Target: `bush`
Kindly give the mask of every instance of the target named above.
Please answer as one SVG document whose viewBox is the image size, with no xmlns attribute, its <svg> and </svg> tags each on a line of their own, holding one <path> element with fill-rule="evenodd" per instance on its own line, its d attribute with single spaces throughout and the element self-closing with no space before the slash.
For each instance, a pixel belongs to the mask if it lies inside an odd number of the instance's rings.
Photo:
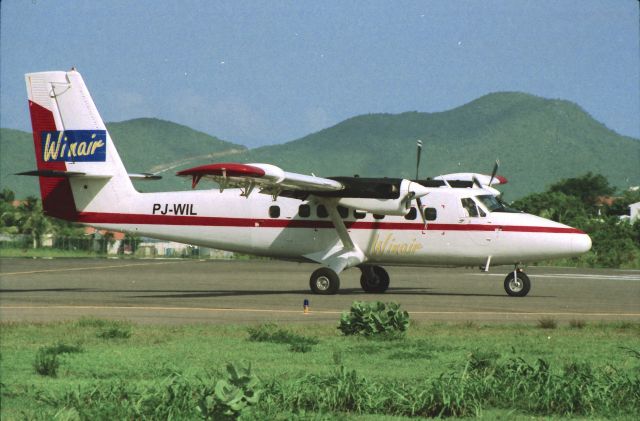
<svg viewBox="0 0 640 421">
<path fill-rule="evenodd" d="M 249 335 L 249 340 L 257 342 L 267 342 L 281 344 L 286 344 L 290 345 L 290 350 L 294 352 L 301 352 L 303 353 L 311 351 L 312 346 L 318 344 L 319 342 L 316 338 L 308 337 L 296 334 L 285 329 L 280 328 L 275 324 L 270 323 L 264 324 L 254 327 L 247 328 Z"/>
<path fill-rule="evenodd" d="M 131 335 L 131 331 L 125 327 L 113 326 L 101 330 L 96 336 L 103 339 L 128 339 Z"/>
<path fill-rule="evenodd" d="M 59 366 L 58 355 L 65 353 L 77 353 L 82 352 L 82 348 L 78 345 L 69 345 L 62 343 L 58 343 L 58 344 L 51 346 L 39 348 L 34 361 L 34 368 L 37 373 L 44 376 L 56 377 Z"/>
<path fill-rule="evenodd" d="M 40 348 L 37 353 L 35 358 L 34 367 L 35 371 L 39 374 L 44 376 L 55 377 L 57 376 L 57 371 L 59 367 L 59 362 L 57 358 L 57 354 L 48 352 L 46 348 Z"/>
<path fill-rule="evenodd" d="M 574 329 L 583 329 L 585 326 L 586 328 L 586 321 L 578 319 L 573 319 L 569 321 L 569 326 Z"/>
<path fill-rule="evenodd" d="M 227 372 L 227 377 L 217 382 L 213 394 L 207 393 L 200 400 L 198 407 L 202 416 L 206 419 L 220 420 L 235 419 L 247 412 L 250 407 L 256 405 L 259 401 L 262 390 L 259 379 L 251 372 L 251 366 L 238 368 L 234 365 L 230 363 L 226 366 Z"/>
<path fill-rule="evenodd" d="M 555 319 L 548 317 L 544 317 L 540 319 L 539 319 L 537 324 L 539 328 L 544 329 L 556 329 L 557 327 L 557 322 Z"/>
<path fill-rule="evenodd" d="M 349 313 L 343 313 L 338 328 L 344 335 L 361 335 L 367 337 L 381 337 L 391 339 L 398 338 L 404 336 L 409 326 L 409 316 L 407 312 L 400 309 L 400 305 L 396 303 L 368 302 L 360 302 L 356 301 L 352 305 Z"/>
</svg>

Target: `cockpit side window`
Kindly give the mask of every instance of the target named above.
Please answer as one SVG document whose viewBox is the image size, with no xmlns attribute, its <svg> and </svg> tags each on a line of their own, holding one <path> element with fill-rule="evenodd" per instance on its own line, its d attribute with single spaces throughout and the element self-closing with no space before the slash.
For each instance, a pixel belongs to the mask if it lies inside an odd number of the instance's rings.
<svg viewBox="0 0 640 421">
<path fill-rule="evenodd" d="M 486 207 L 489 212 L 503 212 L 518 213 L 520 212 L 507 206 L 499 199 L 501 198 L 491 195 L 480 195 L 475 197 L 482 205 Z"/>
<path fill-rule="evenodd" d="M 461 201 L 463 207 L 467 212 L 470 218 L 471 217 L 478 217 L 479 215 L 478 209 L 474 201 L 470 198 L 462 198 Z"/>
</svg>

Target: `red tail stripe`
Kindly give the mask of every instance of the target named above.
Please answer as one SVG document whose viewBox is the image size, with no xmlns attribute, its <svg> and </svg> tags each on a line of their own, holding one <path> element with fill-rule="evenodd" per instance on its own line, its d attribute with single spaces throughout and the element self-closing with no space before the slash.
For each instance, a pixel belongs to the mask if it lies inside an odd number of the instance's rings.
<svg viewBox="0 0 640 421">
<path fill-rule="evenodd" d="M 68 220 L 74 219 L 76 215 L 76 209 L 69 181 L 65 178 L 61 177 L 39 177 L 40 188 L 44 211 L 47 215 Z M 66 166 L 64 162 L 44 162 L 43 158 L 42 143 L 42 132 L 47 131 L 53 131 L 57 130 L 53 114 L 51 111 L 34 102 L 29 101 L 29 106 L 31 118 L 37 166 L 37 170 L 51 170 L 66 171 Z"/>
</svg>

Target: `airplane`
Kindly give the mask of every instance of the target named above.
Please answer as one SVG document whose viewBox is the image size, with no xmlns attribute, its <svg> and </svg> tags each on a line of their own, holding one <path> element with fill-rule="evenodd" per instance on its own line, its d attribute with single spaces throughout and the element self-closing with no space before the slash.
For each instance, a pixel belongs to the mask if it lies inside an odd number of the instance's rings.
<svg viewBox="0 0 640 421">
<path fill-rule="evenodd" d="M 507 180 L 497 174 L 497 162 L 491 176 L 473 173 L 450 174 L 429 179 L 418 179 L 421 145 L 419 140 L 415 179 L 348 177 L 322 177 L 285 171 L 277 166 L 263 163 L 213 163 L 179 171 L 177 175 L 191 179 L 193 189 L 202 179 L 213 180 L 219 187 L 205 190 L 147 193 L 138 192 L 130 180 L 158 178 L 152 174 L 128 174 L 80 73 L 73 68 L 69 71 L 38 72 L 25 75 L 37 165 L 37 170 L 19 174 L 38 176 L 44 212 L 50 216 L 94 227 L 242 253 L 300 262 L 314 262 L 321 266 L 310 275 L 309 286 L 313 293 L 327 295 L 339 293 L 340 272 L 355 267 L 361 270 L 360 285 L 366 293 L 384 293 L 390 286 L 390 276 L 383 266 L 479 266 L 488 272 L 490 265 L 513 265 L 504 280 L 504 289 L 509 296 L 522 297 L 529 293 L 532 284 L 522 264 L 551 259 L 577 256 L 591 249 L 591 238 L 582 231 L 547 219 L 513 210 L 501 202 L 495 185 L 504 184 Z"/>
</svg>

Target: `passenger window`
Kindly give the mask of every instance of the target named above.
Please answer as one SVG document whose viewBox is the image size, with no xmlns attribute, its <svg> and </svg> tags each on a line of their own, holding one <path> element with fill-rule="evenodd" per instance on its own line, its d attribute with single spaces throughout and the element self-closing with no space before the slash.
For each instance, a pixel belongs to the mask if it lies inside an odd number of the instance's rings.
<svg viewBox="0 0 640 421">
<path fill-rule="evenodd" d="M 337 209 L 340 216 L 344 219 L 348 218 L 349 214 L 349 209 L 343 206 L 338 206 Z"/>
<path fill-rule="evenodd" d="M 366 216 L 366 212 L 362 212 L 355 210 L 354 211 L 354 217 L 357 219 L 364 219 Z"/>
<path fill-rule="evenodd" d="M 272 218 L 278 218 L 280 215 L 280 210 L 279 206 L 275 206 L 275 205 L 269 207 L 269 216 Z"/>
<path fill-rule="evenodd" d="M 325 218 L 328 217 L 328 212 L 325 206 L 321 204 L 317 206 L 317 216 L 321 218 Z"/>
<path fill-rule="evenodd" d="M 462 198 L 461 201 L 463 208 L 467 210 L 469 216 L 472 217 L 478 217 L 478 213 L 476 205 L 474 201 L 470 198 Z"/>
<path fill-rule="evenodd" d="M 385 218 L 385 215 L 377 214 L 373 214 L 374 219 L 379 220 L 381 220 Z"/>
<path fill-rule="evenodd" d="M 417 211 L 415 207 L 411 207 L 411 208 L 408 213 L 404 216 L 406 220 L 415 220 L 417 216 Z"/>
<path fill-rule="evenodd" d="M 437 210 L 436 208 L 428 207 L 424 209 L 425 220 L 429 221 L 433 221 L 437 219 Z"/>
<path fill-rule="evenodd" d="M 309 205 L 305 204 L 303 204 L 299 206 L 299 211 L 298 213 L 300 217 L 304 217 L 305 218 L 309 217 L 311 213 L 311 209 Z"/>
</svg>

